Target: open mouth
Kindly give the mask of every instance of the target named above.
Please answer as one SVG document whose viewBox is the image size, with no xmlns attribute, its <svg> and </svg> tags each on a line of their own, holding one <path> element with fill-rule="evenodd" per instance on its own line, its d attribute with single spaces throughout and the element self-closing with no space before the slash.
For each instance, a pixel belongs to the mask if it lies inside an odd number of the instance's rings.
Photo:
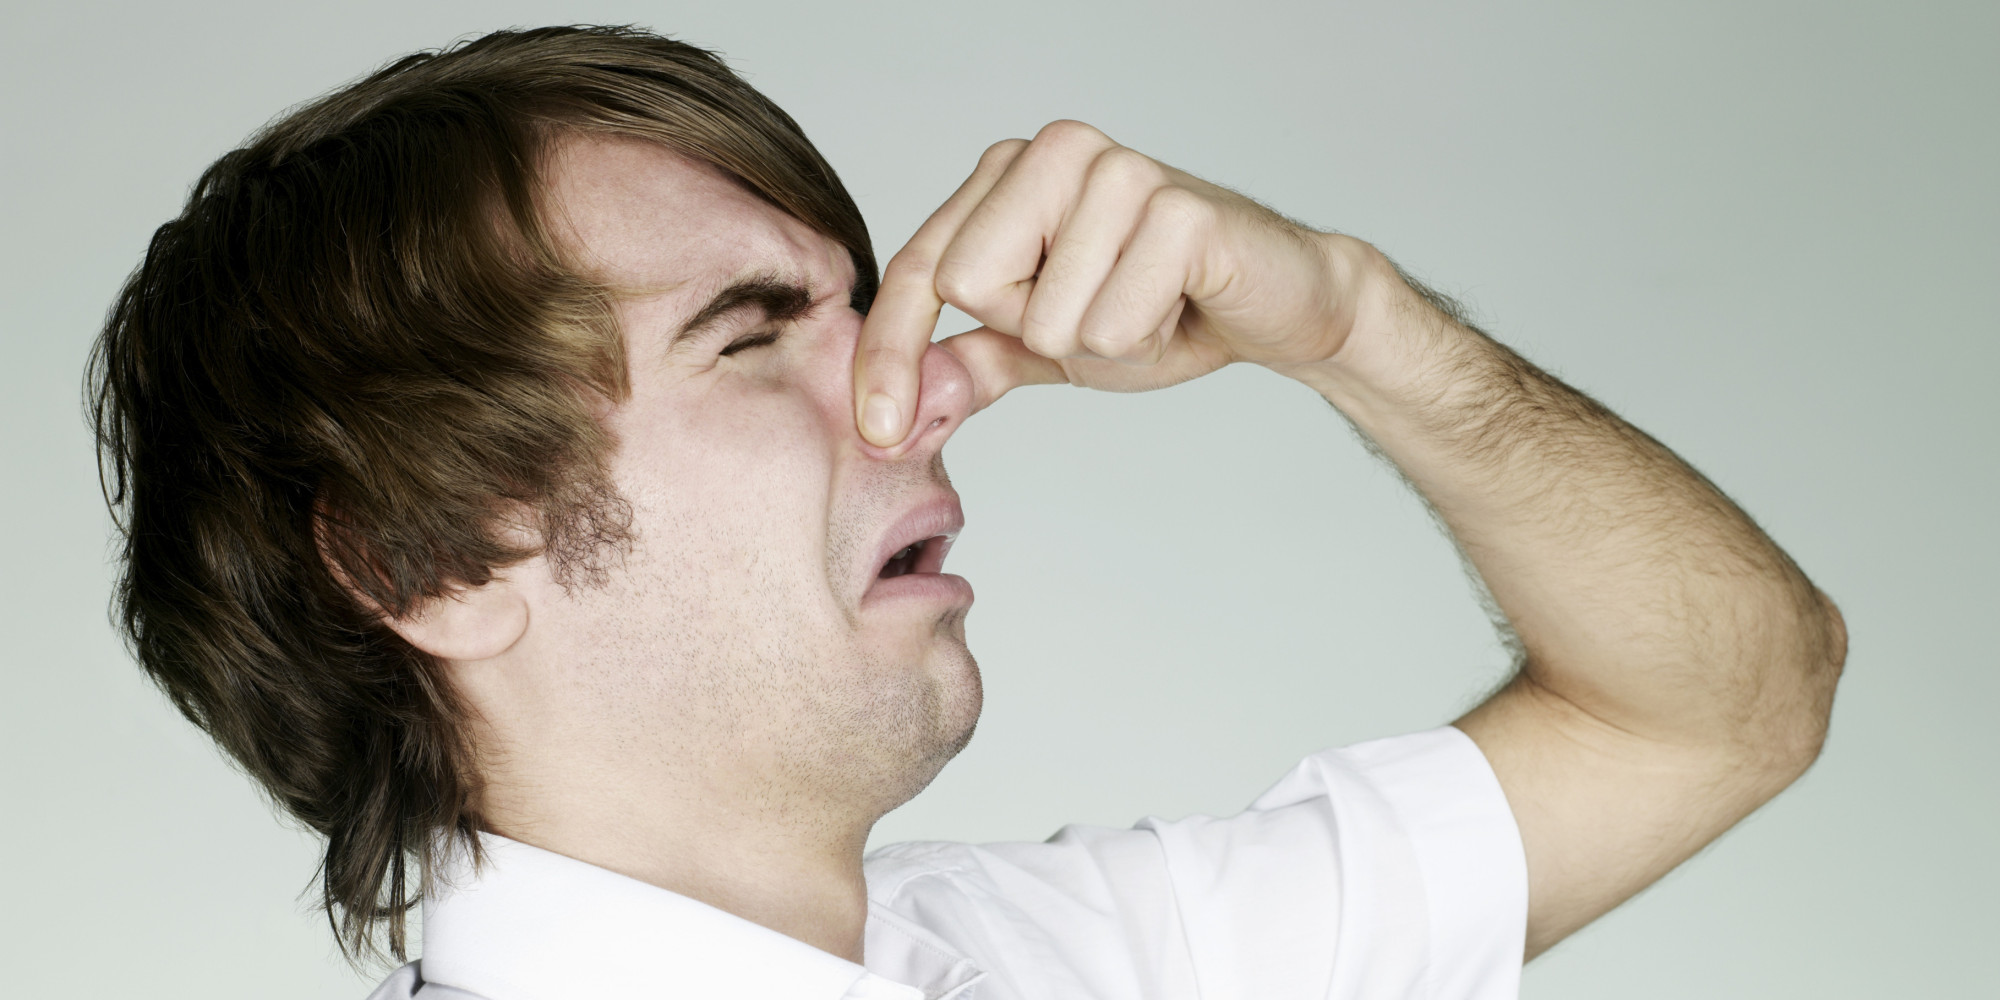
<svg viewBox="0 0 2000 1000">
<path fill-rule="evenodd" d="M 954 540 L 952 536 L 938 535 L 921 540 L 908 546 L 894 554 L 884 565 L 878 574 L 878 579 L 887 579 L 913 573 L 937 573 L 941 570 L 945 554 Z"/>
<path fill-rule="evenodd" d="M 942 571 L 946 556 L 966 522 L 956 495 L 941 489 L 913 503 L 879 535 L 871 557 L 879 562 L 863 593 L 877 595 L 878 599 L 922 600 L 933 603 L 941 601 L 956 605 L 969 604 L 972 596 L 964 579 Z"/>
</svg>

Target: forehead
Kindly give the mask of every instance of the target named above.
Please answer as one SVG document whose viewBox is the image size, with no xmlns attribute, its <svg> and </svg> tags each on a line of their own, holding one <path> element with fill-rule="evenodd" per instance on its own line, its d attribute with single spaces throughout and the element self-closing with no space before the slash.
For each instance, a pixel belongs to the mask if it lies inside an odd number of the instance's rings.
<svg viewBox="0 0 2000 1000">
<path fill-rule="evenodd" d="M 719 169 L 654 143 L 627 137 L 567 137 L 552 150 L 544 178 L 548 196 L 546 206 L 557 237 L 585 271 L 612 286 L 642 297 L 665 295 L 676 299 L 715 290 L 734 278 L 756 273 L 797 278 L 820 290 L 853 283 L 853 265 L 845 248 L 756 195 Z"/>
</svg>

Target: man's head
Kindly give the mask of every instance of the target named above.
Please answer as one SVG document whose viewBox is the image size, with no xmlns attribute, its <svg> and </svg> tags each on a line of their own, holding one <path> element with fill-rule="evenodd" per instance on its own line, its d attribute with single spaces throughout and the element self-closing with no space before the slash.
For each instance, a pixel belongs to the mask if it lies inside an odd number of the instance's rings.
<svg viewBox="0 0 2000 1000">
<path fill-rule="evenodd" d="M 701 50 L 632 30 L 550 29 L 490 36 L 440 54 L 411 57 L 279 121 L 208 170 L 119 297 L 92 361 L 91 398 L 111 494 L 127 534 L 121 611 L 142 665 L 287 810 L 327 837 L 323 892 L 344 944 L 362 951 L 385 922 L 392 953 L 403 952 L 402 918 L 422 883 L 404 870 L 496 817 L 525 834 L 589 811 L 728 810 L 763 825 L 864 823 L 915 793 L 971 735 L 980 687 L 961 629 L 971 594 L 952 578 L 876 580 L 885 560 L 909 541 L 955 532 L 956 505 L 937 453 L 970 406 L 966 372 L 942 349 L 927 355 L 918 430 L 894 450 L 872 447 L 855 433 L 849 396 L 855 337 L 875 286 L 875 261 L 853 200 L 790 119 Z"/>
</svg>

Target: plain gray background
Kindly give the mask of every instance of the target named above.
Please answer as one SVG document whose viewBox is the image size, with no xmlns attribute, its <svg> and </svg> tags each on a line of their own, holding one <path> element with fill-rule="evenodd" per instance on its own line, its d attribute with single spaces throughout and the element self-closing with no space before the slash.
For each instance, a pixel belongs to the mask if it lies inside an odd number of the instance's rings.
<svg viewBox="0 0 2000 1000">
<path fill-rule="evenodd" d="M 403 53 L 511 24 L 635 22 L 714 48 L 801 121 L 860 201 L 885 260 L 993 142 L 1069 116 L 1310 223 L 1363 236 L 1471 306 L 1491 332 L 1679 450 L 1745 507 L 1845 609 L 1853 647 L 1826 754 L 1804 780 L 1680 872 L 1530 966 L 1523 992 L 1537 998 L 1969 996 L 1986 978 L 1974 965 L 1996 938 L 1995 617 L 1996 273 L 2000 7 L 1991 3 L 1355 4 L 364 2 L 304 5 L 198 2 L 13 5 L 0 46 L 5 115 L 4 369 L 5 685 L 0 690 L 0 941 L 8 995 L 355 998 L 373 983 L 344 967 L 309 896 L 317 853 L 144 682 L 106 623 L 108 529 L 77 404 L 81 360 L 112 293 L 202 168 L 269 117 Z M 1500 679 L 1504 661 L 1444 538 L 1316 395 L 1269 372 L 1243 367 L 1143 397 L 1043 387 L 1022 390 L 965 426 L 945 453 L 970 521 L 952 560 L 980 594 L 968 627 L 989 695 L 977 738 L 928 792 L 880 825 L 876 839 L 1042 839 L 1062 824 L 1237 811 L 1307 751 L 1444 723 Z"/>
</svg>

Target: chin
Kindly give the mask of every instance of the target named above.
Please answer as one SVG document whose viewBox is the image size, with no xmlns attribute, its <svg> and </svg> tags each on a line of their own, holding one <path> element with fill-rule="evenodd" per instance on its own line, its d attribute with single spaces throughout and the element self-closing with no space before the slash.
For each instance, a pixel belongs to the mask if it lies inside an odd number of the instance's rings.
<svg viewBox="0 0 2000 1000">
<path fill-rule="evenodd" d="M 961 639 L 942 642 L 930 664 L 924 691 L 906 720 L 917 725 L 890 726 L 883 731 L 901 733 L 901 764 L 893 776 L 886 775 L 887 794 L 883 812 L 896 808 L 920 792 L 971 742 L 983 704 L 983 689 L 978 665 Z"/>
<path fill-rule="evenodd" d="M 768 695 L 747 692 L 746 702 L 769 706 L 757 728 L 775 743 L 798 792 L 840 812 L 881 816 L 917 795 L 970 741 L 983 705 L 980 670 L 965 641 L 961 614 L 945 614 L 928 628 L 879 645 L 865 641 L 824 659 L 792 658 L 771 680 L 787 693 L 788 706 L 771 705 Z"/>
</svg>

